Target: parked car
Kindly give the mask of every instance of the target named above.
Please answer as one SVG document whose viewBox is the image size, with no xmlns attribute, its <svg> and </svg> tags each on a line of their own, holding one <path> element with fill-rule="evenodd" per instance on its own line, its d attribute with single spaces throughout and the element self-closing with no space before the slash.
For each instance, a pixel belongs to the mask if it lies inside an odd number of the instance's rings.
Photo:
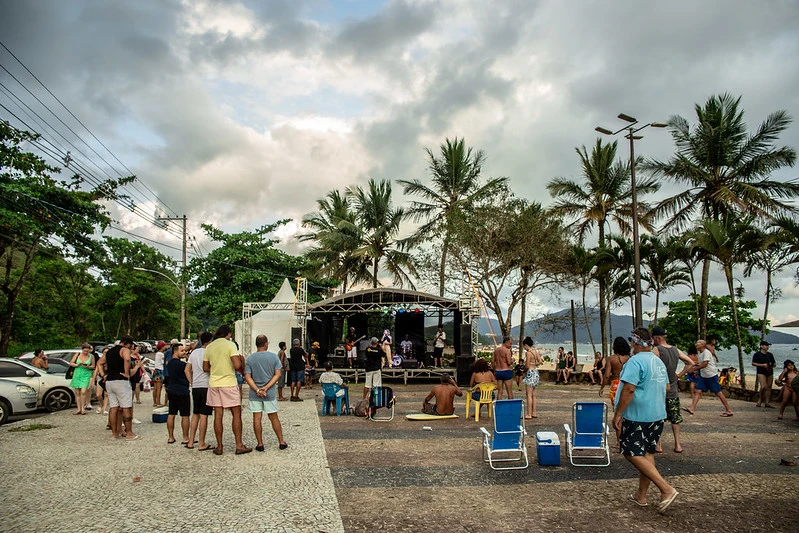
<svg viewBox="0 0 799 533">
<path fill-rule="evenodd" d="M 71 349 L 64 349 L 44 350 L 45 355 L 48 357 L 48 372 L 55 374 L 65 374 L 70 367 L 69 364 L 75 354 L 82 350 L 73 348 Z M 34 352 L 25 352 L 17 358 L 29 364 L 34 357 Z M 101 356 L 94 353 L 96 360 Z"/>
<path fill-rule="evenodd" d="M 48 356 L 48 373 L 55 374 L 60 374 L 65 375 L 70 368 L 69 361 L 61 358 L 53 357 Z M 28 359 L 24 359 L 20 356 L 20 360 L 21 360 L 32 365 L 31 360 L 32 358 Z"/>
<path fill-rule="evenodd" d="M 7 379 L 0 379 L 0 425 L 4 424 L 10 416 L 30 412 L 36 409 L 38 402 L 38 396 L 36 391 L 28 385 Z"/>
<path fill-rule="evenodd" d="M 0 362 L 0 378 L 10 379 L 30 386 L 37 392 L 38 405 L 52 412 L 69 408 L 75 400 L 73 391 L 69 387 L 69 382 L 64 375 L 47 372 L 18 359 L 2 358 Z"/>
</svg>

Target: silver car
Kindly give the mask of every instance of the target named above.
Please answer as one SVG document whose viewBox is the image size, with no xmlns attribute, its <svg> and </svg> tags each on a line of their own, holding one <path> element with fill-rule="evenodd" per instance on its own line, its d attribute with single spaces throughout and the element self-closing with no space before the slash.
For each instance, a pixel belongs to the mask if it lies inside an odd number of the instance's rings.
<svg viewBox="0 0 799 533">
<path fill-rule="evenodd" d="M 0 425 L 4 424 L 10 416 L 30 412 L 36 409 L 38 402 L 38 395 L 36 391 L 28 385 L 10 380 L 4 379 L 0 379 Z"/>
<path fill-rule="evenodd" d="M 62 374 L 52 374 L 17 359 L 5 358 L 0 358 L 0 378 L 10 379 L 30 386 L 37 392 L 39 406 L 43 407 L 52 412 L 69 408 L 75 400 L 73 392 L 70 388 L 70 381 Z"/>
</svg>

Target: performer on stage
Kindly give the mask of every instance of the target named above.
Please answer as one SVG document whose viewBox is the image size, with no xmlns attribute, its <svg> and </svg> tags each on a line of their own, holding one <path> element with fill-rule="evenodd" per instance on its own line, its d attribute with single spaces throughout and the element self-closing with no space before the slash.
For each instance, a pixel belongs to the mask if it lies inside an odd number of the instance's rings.
<svg viewBox="0 0 799 533">
<path fill-rule="evenodd" d="M 385 328 L 381 341 L 381 345 L 383 350 L 385 354 L 384 359 L 384 366 L 390 368 L 392 363 L 392 350 L 391 346 L 392 342 L 392 338 L 389 330 Z"/>
<path fill-rule="evenodd" d="M 443 367 L 443 351 L 446 344 L 446 335 L 444 331 L 443 326 L 439 325 L 436 335 L 434 339 L 434 367 Z"/>
<path fill-rule="evenodd" d="M 413 358 L 413 344 L 409 337 L 408 333 L 406 334 L 400 344 L 401 353 L 403 357 L 408 358 Z"/>
<path fill-rule="evenodd" d="M 347 365 L 349 368 L 353 368 L 357 357 L 357 343 L 367 336 L 363 335 L 359 337 L 356 335 L 354 327 L 350 327 L 348 334 L 345 339 L 345 346 L 347 357 Z"/>
</svg>

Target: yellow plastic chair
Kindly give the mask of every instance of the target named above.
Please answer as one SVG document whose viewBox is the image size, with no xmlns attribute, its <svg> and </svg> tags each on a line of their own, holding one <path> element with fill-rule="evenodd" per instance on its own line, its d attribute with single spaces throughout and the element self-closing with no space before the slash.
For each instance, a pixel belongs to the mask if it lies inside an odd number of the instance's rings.
<svg viewBox="0 0 799 533">
<path fill-rule="evenodd" d="M 479 416 L 481 405 L 486 404 L 488 407 L 488 417 L 492 418 L 492 412 L 494 396 L 494 392 L 497 388 L 495 383 L 479 383 L 472 388 L 467 394 L 466 399 L 466 418 L 469 417 L 471 403 L 475 403 L 475 421 L 479 421 Z M 472 398 L 472 392 L 480 392 L 480 397 L 478 401 Z"/>
</svg>

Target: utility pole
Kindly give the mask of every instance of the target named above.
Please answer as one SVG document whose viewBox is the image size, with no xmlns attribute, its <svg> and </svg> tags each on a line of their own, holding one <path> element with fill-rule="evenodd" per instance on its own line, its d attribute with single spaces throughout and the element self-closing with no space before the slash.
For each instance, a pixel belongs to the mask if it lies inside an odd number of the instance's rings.
<svg viewBox="0 0 799 533">
<path fill-rule="evenodd" d="M 158 220 L 163 221 L 182 221 L 182 264 L 180 289 L 181 299 L 180 324 L 180 339 L 182 342 L 186 335 L 186 303 L 185 305 L 186 291 L 185 277 L 187 262 L 187 218 L 185 214 L 181 217 L 158 217 Z"/>
</svg>

